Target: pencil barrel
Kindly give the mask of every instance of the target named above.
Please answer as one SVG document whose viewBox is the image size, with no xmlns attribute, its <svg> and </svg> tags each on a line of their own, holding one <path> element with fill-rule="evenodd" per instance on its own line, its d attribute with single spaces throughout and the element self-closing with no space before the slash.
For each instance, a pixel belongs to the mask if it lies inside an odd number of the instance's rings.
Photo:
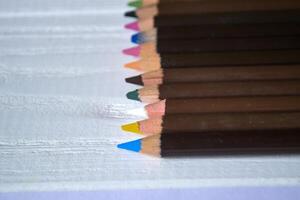
<svg viewBox="0 0 300 200">
<path fill-rule="evenodd" d="M 291 130 L 284 130 L 254 131 L 244 131 L 222 132 L 212 132 L 197 134 L 192 133 L 178 134 L 167 134 L 163 133 L 161 136 L 161 157 L 180 156 L 209 156 L 232 155 L 242 155 L 247 154 L 251 155 L 285 154 L 289 154 L 300 153 L 300 133 L 299 129 L 293 129 Z"/>
<path fill-rule="evenodd" d="M 217 38 L 211 39 L 213 38 L 193 40 L 192 39 L 188 40 L 158 40 L 156 49 L 157 53 L 185 53 L 202 52 L 225 51 L 236 51 L 259 50 L 271 50 L 294 49 L 300 49 L 300 37 L 295 36 L 293 37 L 282 37 L 252 38 Z"/>
<path fill-rule="evenodd" d="M 167 99 L 165 107 L 165 115 L 176 114 L 188 114 L 208 113 L 231 112 L 267 112 L 290 111 L 300 111 L 300 96 L 281 96 L 277 97 L 243 97 L 227 98 L 229 97 L 221 98 L 213 98 L 191 99 Z"/>
<path fill-rule="evenodd" d="M 230 12 L 253 11 L 264 11 L 279 10 L 300 9 L 300 2 L 296 0 L 279 0 L 275 1 L 269 0 L 253 0 L 249 1 L 233 0 L 229 0 L 227 1 L 217 1 L 213 2 L 209 1 L 203 2 L 187 2 L 183 3 L 177 2 L 170 4 L 158 4 L 158 9 L 159 15 L 180 15 L 195 14 L 218 13 Z"/>
<path fill-rule="evenodd" d="M 278 64 L 300 64 L 300 50 L 267 50 L 263 51 L 242 51 L 220 52 L 198 53 L 172 54 L 160 54 L 160 64 L 162 68 L 166 68 L 191 67 L 212 66 L 247 65 L 269 65 Z"/>
<path fill-rule="evenodd" d="M 258 80 L 279 80 L 296 79 L 300 79 L 300 65 L 281 65 L 265 66 L 259 65 L 261 66 L 253 66 L 251 67 L 247 66 L 225 67 L 202 67 L 186 68 L 164 69 L 163 71 L 162 84 L 177 83 L 200 82 L 217 81 L 235 81 Z M 151 77 L 152 79 L 155 77 Z"/>
<path fill-rule="evenodd" d="M 124 54 L 141 58 L 128 64 L 124 67 L 147 73 L 125 79 L 126 82 L 136 84 L 144 87 L 127 93 L 127 98 L 150 104 L 146 105 L 144 109 L 133 110 L 142 113 L 150 118 L 123 125 L 122 130 L 151 136 L 118 145 L 121 148 L 154 156 L 191 156 L 288 154 L 300 154 L 300 17 L 300 0 L 253 0 L 249 1 L 239 0 L 143 0 L 128 3 L 138 10 L 126 12 L 124 16 L 135 17 L 139 20 L 124 27 L 140 32 L 131 37 L 132 42 L 141 45 L 123 50 Z"/>
<path fill-rule="evenodd" d="M 278 11 L 264 11 L 242 12 L 234 12 L 206 14 L 192 14 L 182 15 L 160 16 L 154 16 L 154 27 L 174 27 L 178 26 L 182 27 L 187 26 L 193 26 L 209 24 L 215 24 L 219 25 L 222 24 L 246 24 L 277 23 L 300 23 L 300 14 L 299 10 L 282 10 Z"/>
<path fill-rule="evenodd" d="M 246 37 L 262 37 L 287 36 L 300 35 L 300 28 L 299 24 L 293 23 L 267 23 L 262 24 L 222 24 L 214 25 L 216 24 L 208 25 L 191 26 L 181 27 L 183 26 L 175 27 L 158 27 L 156 36 L 157 35 L 155 39 L 159 41 L 161 40 L 180 39 L 190 39 L 213 38 L 223 38 Z"/>
<path fill-rule="evenodd" d="M 159 85 L 159 99 L 178 98 L 192 98 L 215 97 L 222 97 L 245 96 L 262 96 L 269 95 L 273 96 L 284 95 L 300 95 L 300 81 L 296 80 L 292 80 L 290 81 L 256 81 L 234 82 L 219 82 L 197 83 L 192 83 L 178 84 L 174 83 L 174 84 Z"/>
<path fill-rule="evenodd" d="M 238 131 L 261 130 L 274 130 L 295 129 L 300 128 L 300 112 L 276 112 L 272 113 L 218 113 L 196 114 L 182 114 L 166 115 L 163 117 L 162 128 L 162 132 L 170 134 L 173 133 L 197 133 L 215 131 Z"/>
</svg>

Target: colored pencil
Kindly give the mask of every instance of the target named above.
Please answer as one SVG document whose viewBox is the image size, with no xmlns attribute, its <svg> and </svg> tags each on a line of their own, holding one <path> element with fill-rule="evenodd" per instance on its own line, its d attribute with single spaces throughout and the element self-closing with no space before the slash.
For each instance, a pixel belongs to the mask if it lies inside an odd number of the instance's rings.
<svg viewBox="0 0 300 200">
<path fill-rule="evenodd" d="M 294 0 L 171 0 L 133 0 L 127 4 L 138 9 L 126 12 L 125 16 L 137 18 L 138 21 L 125 25 L 125 27 L 139 32 L 131 37 L 132 42 L 138 44 L 138 46 L 122 50 L 124 54 L 141 58 L 137 61 L 128 63 L 124 66 L 145 73 L 137 76 L 126 78 L 126 82 L 140 85 L 145 87 L 127 93 L 127 98 L 149 104 L 142 108 L 130 111 L 144 115 L 147 119 L 123 125 L 122 130 L 144 135 L 148 137 L 118 145 L 119 148 L 161 157 L 178 156 L 244 155 L 300 153 L 300 30 L 300 1 Z"/>
<path fill-rule="evenodd" d="M 128 7 L 129 6 L 137 8 L 140 8 L 149 6 L 157 4 L 161 1 L 157 0 L 133 0 L 135 1 L 131 1 L 128 3 Z"/>
<path fill-rule="evenodd" d="M 246 113 L 212 113 L 190 114 L 178 114 L 166 115 L 159 117 L 144 120 L 128 124 L 122 125 L 122 130 L 138 134 L 151 135 L 165 133 L 173 134 L 174 133 L 197 133 L 213 131 L 235 131 L 258 130 L 272 130 L 295 129 L 300 128 L 300 112 L 256 112 L 250 113 L 244 112 Z"/>
<path fill-rule="evenodd" d="M 249 96 L 261 96 L 270 95 L 274 96 L 289 95 L 300 95 L 300 80 L 283 80 L 281 81 L 244 81 L 214 82 L 192 83 L 182 83 L 166 84 L 155 86 L 146 86 L 140 89 L 135 90 L 127 93 L 127 98 L 134 100 L 140 101 L 146 103 L 152 103 L 156 102 L 160 100 L 171 98 L 196 98 L 219 97 L 226 97 Z"/>
<path fill-rule="evenodd" d="M 178 134 L 166 134 L 156 135 L 118 145 L 119 148 L 150 155 L 158 157 L 185 156 L 213 156 L 236 155 L 250 155 L 293 154 L 300 154 L 300 133 L 298 129 L 292 130 L 281 130 L 259 131 L 245 131 L 223 132 L 212 132 L 197 134 L 192 133 Z"/>
<path fill-rule="evenodd" d="M 145 73 L 137 76 L 126 78 L 126 82 L 139 85 L 146 85 L 144 86 L 154 85 L 176 83 L 208 82 L 229 81 L 238 81 L 261 80 L 279 80 L 296 79 L 300 79 L 300 64 L 296 65 L 271 65 L 267 66 L 263 65 L 254 66 L 248 67 L 250 66 L 218 67 L 187 68 L 161 69 Z"/>
<path fill-rule="evenodd" d="M 153 17 L 157 16 L 180 15 L 202 14 L 217 13 L 235 12 L 256 11 L 270 11 L 296 9 L 300 9 L 300 2 L 296 0 L 253 0 L 249 1 L 233 0 L 229 0 L 225 1 L 221 1 L 189 2 L 177 2 L 169 4 L 160 4 L 146 7 L 138 9 L 134 11 L 125 12 L 125 16 L 132 17 L 137 17 L 140 19 L 144 19 Z"/>
<path fill-rule="evenodd" d="M 131 37 L 131 42 L 138 44 L 149 42 L 164 40 L 171 40 L 179 39 L 183 40 L 190 39 L 218 38 L 233 38 L 256 37 L 266 37 L 293 36 L 300 35 L 300 28 L 299 24 L 291 23 L 266 23 L 262 24 L 221 24 L 201 25 L 197 26 L 175 27 L 160 27 L 157 29 L 152 29 L 148 31 L 135 34 Z"/>
<path fill-rule="evenodd" d="M 296 36 L 287 36 L 285 37 L 277 37 L 255 38 L 207 38 L 203 39 L 168 40 L 161 40 L 150 42 L 131 48 L 125 49 L 122 53 L 129 55 L 144 58 L 156 56 L 157 54 L 176 53 L 190 53 L 207 52 L 230 51 L 241 51 L 264 50 L 271 50 L 300 49 L 300 37 Z"/>
<path fill-rule="evenodd" d="M 238 112 L 267 112 L 290 111 L 300 111 L 300 96 L 264 96 L 262 97 L 228 97 L 206 98 L 198 98 L 176 99 L 168 99 L 164 100 L 151 104 L 146 105 L 145 108 L 140 109 L 138 113 L 143 113 L 143 115 L 150 118 L 173 114 L 196 114 L 203 113 Z"/>
<path fill-rule="evenodd" d="M 144 72 L 151 71 L 163 68 L 193 67 L 224 66 L 247 65 L 252 65 L 293 64 L 300 64 L 300 50 L 266 50 L 264 51 L 243 51 L 221 52 L 196 53 L 182 54 L 165 54 L 157 55 L 152 57 L 144 58 L 140 60 L 126 64 L 125 67 Z"/>
<path fill-rule="evenodd" d="M 209 14 L 187 15 L 158 16 L 151 18 L 136 21 L 125 25 L 125 29 L 126 28 L 138 31 L 147 31 L 157 27 L 176 27 L 197 26 L 201 25 L 214 24 L 218 25 L 223 24 L 241 24 L 280 23 L 300 23 L 300 14 L 299 10 L 281 10 L 279 11 L 259 11 L 243 12 L 215 13 Z"/>
<path fill-rule="evenodd" d="M 128 3 L 128 7 L 129 6 L 137 8 L 140 8 L 154 5 L 163 3 L 167 3 L 184 2 L 182 3 L 187 2 L 204 2 L 207 0 L 133 0 L 135 1 L 131 1 Z M 215 1 L 221 1 L 219 0 L 214 0 Z M 211 1 L 213 1 L 211 0 L 209 0 Z"/>
<path fill-rule="evenodd" d="M 166 4 L 177 3 L 196 2 L 205 2 L 203 3 L 210 2 L 217 2 L 221 3 L 225 1 L 223 0 L 133 0 L 128 3 L 128 7 L 129 6 L 136 8 L 139 8 L 151 6 L 159 4 Z"/>
</svg>

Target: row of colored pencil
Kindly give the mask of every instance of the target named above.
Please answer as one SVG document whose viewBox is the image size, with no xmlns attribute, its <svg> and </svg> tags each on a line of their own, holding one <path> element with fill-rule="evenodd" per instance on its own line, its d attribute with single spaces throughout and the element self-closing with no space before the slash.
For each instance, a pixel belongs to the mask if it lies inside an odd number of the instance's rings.
<svg viewBox="0 0 300 200">
<path fill-rule="evenodd" d="M 126 28 L 139 31 L 130 39 L 139 46 L 123 50 L 124 54 L 139 57 L 138 61 L 126 64 L 125 67 L 133 69 L 143 73 L 137 76 L 127 78 L 126 82 L 144 87 L 130 92 L 126 95 L 130 99 L 148 103 L 142 111 L 149 119 L 128 124 L 121 126 L 123 130 L 145 135 L 148 137 L 118 145 L 119 148 L 125 149 L 157 156 L 176 156 L 207 155 L 242 154 L 300 153 L 300 8 L 300 1 L 294 0 L 254 0 L 250 1 L 236 0 L 137 0 L 129 3 L 130 6 L 136 7 L 136 11 L 128 11 L 125 16 L 137 18 L 137 21 L 126 25 Z"/>
</svg>

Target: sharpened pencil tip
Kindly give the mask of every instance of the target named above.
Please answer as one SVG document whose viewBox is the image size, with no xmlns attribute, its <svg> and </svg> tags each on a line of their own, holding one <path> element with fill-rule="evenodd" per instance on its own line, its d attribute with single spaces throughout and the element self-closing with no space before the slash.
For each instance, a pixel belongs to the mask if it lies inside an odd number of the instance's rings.
<svg viewBox="0 0 300 200">
<path fill-rule="evenodd" d="M 123 66 L 126 68 L 128 68 L 133 69 L 138 71 L 142 71 L 140 67 L 140 61 L 133 61 L 135 62 L 128 63 Z"/>
<path fill-rule="evenodd" d="M 139 38 L 139 34 L 137 33 L 138 34 L 133 34 L 131 37 L 131 42 L 137 44 L 138 44 Z"/>
<path fill-rule="evenodd" d="M 137 21 L 135 22 L 129 23 L 124 26 L 126 29 L 134 30 L 135 31 L 139 31 L 139 25 Z"/>
<path fill-rule="evenodd" d="M 141 47 L 139 46 L 135 46 L 137 47 L 127 48 L 129 49 L 124 49 L 123 52 L 125 55 L 130 55 L 131 56 L 138 57 L 140 55 Z"/>
<path fill-rule="evenodd" d="M 138 0 L 136 1 L 132 1 L 128 3 L 128 7 L 129 6 L 133 7 L 138 8 L 142 7 L 142 0 Z"/>
<path fill-rule="evenodd" d="M 132 123 L 131 123 L 123 125 L 122 124 L 122 128 L 121 126 L 122 130 L 129 132 L 140 134 L 142 134 L 142 133 L 139 128 L 139 124 L 136 122 Z"/>
<path fill-rule="evenodd" d="M 137 34 L 133 34 L 131 37 L 131 42 L 136 44 L 140 44 L 144 42 L 143 41 L 142 39 L 143 39 L 141 35 L 141 33 L 135 33 Z"/>
<path fill-rule="evenodd" d="M 126 82 L 129 83 L 139 85 L 144 85 L 142 79 L 141 75 L 136 76 L 130 77 L 125 79 Z"/>
<path fill-rule="evenodd" d="M 129 92 L 126 94 L 127 98 L 133 100 L 140 101 L 139 94 L 138 95 L 138 90 L 134 90 L 134 91 Z"/>
<path fill-rule="evenodd" d="M 142 144 L 141 139 L 137 139 L 139 140 L 136 140 L 124 143 L 117 145 L 118 148 L 127 150 L 136 152 L 140 152 L 141 150 L 141 146 Z"/>
<path fill-rule="evenodd" d="M 134 11 L 129 11 L 125 13 L 125 16 L 128 17 L 133 17 L 137 18 L 136 12 L 133 10 Z"/>
</svg>

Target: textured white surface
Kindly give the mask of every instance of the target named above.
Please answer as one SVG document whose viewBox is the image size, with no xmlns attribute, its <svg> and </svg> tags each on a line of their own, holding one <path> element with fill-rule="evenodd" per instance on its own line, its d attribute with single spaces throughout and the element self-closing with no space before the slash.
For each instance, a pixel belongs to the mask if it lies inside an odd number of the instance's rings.
<svg viewBox="0 0 300 200">
<path fill-rule="evenodd" d="M 128 111 L 142 105 L 125 99 L 126 91 L 133 90 L 134 86 L 124 83 L 124 77 L 134 74 L 130 71 L 123 69 L 122 65 L 131 59 L 121 55 L 121 49 L 130 46 L 129 39 L 131 32 L 123 30 L 123 25 L 130 20 L 123 17 L 127 0 L 28 0 L 24 1 L 14 0 L 0 0 L 0 191 L 97 189 L 102 188 L 147 188 L 246 185 L 298 185 L 300 180 L 300 161 L 299 156 L 201 158 L 183 159 L 158 159 L 120 150 L 115 147 L 117 143 L 134 139 L 138 136 L 122 132 L 119 127 L 123 123 L 132 121 L 139 118 Z"/>
</svg>

